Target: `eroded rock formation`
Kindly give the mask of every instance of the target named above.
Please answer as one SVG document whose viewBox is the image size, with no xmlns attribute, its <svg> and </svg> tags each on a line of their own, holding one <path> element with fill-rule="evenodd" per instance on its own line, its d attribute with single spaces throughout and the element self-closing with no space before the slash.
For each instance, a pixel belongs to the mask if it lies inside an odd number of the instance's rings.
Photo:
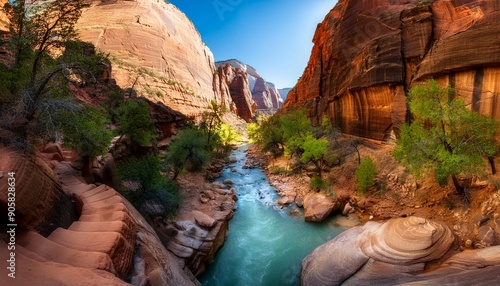
<svg viewBox="0 0 500 286">
<path fill-rule="evenodd" d="M 110 53 L 113 66 L 113 76 L 120 87 L 125 89 L 134 88 L 138 94 L 156 102 L 160 102 L 167 106 L 190 116 L 196 116 L 207 110 L 212 99 L 222 104 L 229 104 L 221 99 L 219 94 L 214 93 L 213 84 L 215 68 L 212 54 L 202 41 L 199 34 L 189 19 L 173 5 L 162 1 L 147 0 L 125 1 L 92 1 L 92 6 L 84 11 L 77 24 L 80 39 L 92 43 L 103 52 Z"/>
<path fill-rule="evenodd" d="M 229 220 L 233 218 L 236 207 L 235 202 L 236 195 L 234 189 L 227 190 L 221 188 L 222 186 L 215 184 L 209 189 L 195 192 L 194 200 L 190 200 L 188 207 L 184 206 L 178 213 L 175 221 L 168 221 L 162 222 L 155 226 L 160 237 L 168 249 L 175 255 L 183 260 L 187 268 L 196 276 L 204 272 L 207 264 L 212 262 L 217 251 L 222 247 L 229 229 L 228 224 Z"/>
<path fill-rule="evenodd" d="M 214 89 L 219 91 L 222 101 L 234 102 L 234 108 L 230 109 L 244 120 L 250 122 L 253 117 L 253 113 L 257 107 L 252 98 L 252 95 L 249 88 L 249 84 L 246 72 L 240 69 L 232 67 L 229 63 L 222 65 L 218 65 L 217 72 L 214 82 Z"/>
<path fill-rule="evenodd" d="M 7 212 L 9 200 L 8 193 L 8 179 L 13 177 L 15 184 L 15 202 L 16 206 L 15 217 L 15 221 L 19 228 L 26 230 L 33 230 L 48 235 L 58 227 L 68 227 L 76 216 L 73 205 L 71 201 L 71 197 L 64 193 L 56 175 L 42 160 L 2 147 L 0 150 L 0 211 L 2 219 L 6 220 L 8 216 Z M 8 174 L 13 171 L 13 176 Z"/>
<path fill-rule="evenodd" d="M 497 246 L 478 250 L 469 250 L 452 256 L 443 263 L 438 263 L 449 256 L 454 237 L 450 229 L 436 222 L 417 217 L 409 217 L 390 220 L 384 223 L 368 222 L 362 226 L 352 228 L 342 233 L 330 241 L 317 248 L 302 261 L 302 285 L 391 285 L 409 283 L 413 285 L 437 285 L 441 283 L 453 283 L 453 285 L 468 285 L 498 281 L 500 265 L 500 247 Z M 431 271 L 427 270 L 430 263 L 435 263 Z"/>
<path fill-rule="evenodd" d="M 288 108 L 306 107 L 313 122 L 318 122 L 323 114 L 327 114 L 333 123 L 346 133 L 381 140 L 398 131 L 406 116 L 405 94 L 411 86 L 430 77 L 435 77 L 444 85 L 448 84 L 456 90 L 456 94 L 465 98 L 473 109 L 500 119 L 499 105 L 496 98 L 500 95 L 500 54 L 499 49 L 500 3 L 496 1 L 462 0 L 449 0 L 424 1 L 416 0 L 383 0 L 367 1 L 341 0 L 318 27 L 313 39 L 314 45 L 308 65 L 298 83 L 289 94 L 284 106 Z"/>
<path fill-rule="evenodd" d="M 249 91 L 252 97 L 256 104 L 256 109 L 277 109 L 281 106 L 283 102 L 278 91 L 273 83 L 267 81 L 252 67 L 237 60 L 231 60 L 216 62 L 217 67 L 224 66 L 228 64 L 238 71 L 239 73 L 243 72 L 247 77 Z M 242 93 L 240 90 L 238 93 Z M 248 91 L 243 91 L 246 93 Z"/>
</svg>

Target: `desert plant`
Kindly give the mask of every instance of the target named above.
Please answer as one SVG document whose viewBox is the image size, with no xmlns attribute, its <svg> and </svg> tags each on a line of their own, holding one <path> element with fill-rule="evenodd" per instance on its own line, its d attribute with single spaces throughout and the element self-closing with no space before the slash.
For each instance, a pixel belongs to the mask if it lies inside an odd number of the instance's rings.
<svg viewBox="0 0 500 286">
<path fill-rule="evenodd" d="M 175 140 L 171 144 L 165 159 L 165 164 L 173 173 L 173 180 L 175 180 L 182 170 L 186 169 L 190 171 L 199 171 L 209 161 L 210 157 L 207 148 L 207 144 L 203 135 L 203 132 L 198 129 L 193 127 L 179 131 Z"/>
<path fill-rule="evenodd" d="M 118 164 L 118 174 L 123 183 L 120 190 L 136 208 L 147 213 L 147 203 L 159 203 L 163 208 L 164 215 L 173 215 L 177 209 L 181 199 L 180 190 L 176 183 L 168 180 L 161 174 L 162 163 L 161 159 L 151 154 L 138 158 L 132 157 Z"/>
<path fill-rule="evenodd" d="M 361 192 L 361 193 L 365 193 L 368 189 L 374 185 L 374 181 L 376 174 L 376 166 L 373 161 L 370 157 L 364 157 L 361 161 L 361 162 L 356 171 L 357 186 L 357 190 Z"/>
<path fill-rule="evenodd" d="M 452 90 L 449 88 L 441 88 L 435 80 L 430 80 L 425 84 L 416 86 L 409 91 L 409 107 L 415 119 L 410 125 L 404 125 L 394 153 L 395 157 L 417 175 L 425 171 L 433 171 L 438 182 L 443 185 L 447 184 L 450 176 L 457 191 L 466 202 L 470 199 L 466 188 L 461 186 L 457 178 L 458 174 L 472 175 L 481 173 L 485 163 L 484 157 L 491 158 L 499 151 L 494 136 L 497 130 L 497 122 L 491 118 L 468 109 L 463 100 L 457 97 L 451 98 Z M 490 161 L 494 170 L 493 160 Z"/>
</svg>

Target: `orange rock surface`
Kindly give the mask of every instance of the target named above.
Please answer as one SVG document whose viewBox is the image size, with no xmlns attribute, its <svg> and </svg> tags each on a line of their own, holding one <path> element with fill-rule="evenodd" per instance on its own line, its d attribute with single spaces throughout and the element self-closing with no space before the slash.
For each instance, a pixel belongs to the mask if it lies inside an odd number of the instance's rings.
<svg viewBox="0 0 500 286">
<path fill-rule="evenodd" d="M 212 52 L 203 43 L 199 34 L 189 19 L 174 6 L 163 1 L 143 0 L 135 1 L 94 1 L 91 7 L 85 10 L 77 24 L 80 39 L 93 43 L 99 50 L 110 54 L 113 65 L 113 76 L 121 88 L 134 88 L 137 93 L 155 102 L 160 102 L 189 116 L 195 116 L 200 114 L 208 108 L 212 99 L 221 102 L 220 95 L 215 93 L 213 87 L 213 80 L 215 69 Z"/>
<path fill-rule="evenodd" d="M 327 114 L 333 123 L 347 133 L 380 140 L 386 139 L 398 131 L 406 115 L 405 93 L 416 83 L 431 77 L 438 78 L 443 85 L 448 84 L 456 90 L 456 94 L 467 99 L 473 109 L 500 119 L 499 106 L 496 99 L 500 93 L 498 78 L 500 71 L 500 40 L 498 36 L 500 24 L 500 1 L 456 0 L 423 1 L 417 0 L 383 0 L 365 1 L 341 0 L 319 25 L 313 39 L 314 45 L 309 62 L 303 74 L 285 102 L 287 108 L 306 108 L 314 122 L 318 122 L 323 114 Z"/>
</svg>

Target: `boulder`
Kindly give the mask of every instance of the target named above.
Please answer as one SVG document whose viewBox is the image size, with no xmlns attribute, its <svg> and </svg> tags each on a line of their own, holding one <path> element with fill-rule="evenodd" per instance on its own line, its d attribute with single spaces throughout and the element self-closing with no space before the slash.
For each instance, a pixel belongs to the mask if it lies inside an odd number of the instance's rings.
<svg viewBox="0 0 500 286">
<path fill-rule="evenodd" d="M 210 229 L 214 227 L 216 223 L 216 220 L 213 218 L 207 215 L 206 214 L 196 210 L 195 209 L 192 213 L 195 220 L 196 224 L 202 227 Z"/>
<path fill-rule="evenodd" d="M 442 224 L 417 217 L 393 219 L 383 223 L 369 221 L 362 226 L 354 227 L 342 233 L 330 241 L 317 248 L 303 260 L 301 280 L 303 286 L 312 285 L 316 286 L 327 285 L 391 285 L 408 283 L 412 285 L 438 285 L 442 284 L 465 285 L 487 284 L 498 280 L 500 265 L 500 246 L 490 247 L 478 250 L 469 250 L 452 256 L 442 264 L 435 267 L 435 263 L 449 256 L 454 237 L 450 229 Z M 432 270 L 426 267 L 429 263 L 434 263 Z"/>
<path fill-rule="evenodd" d="M 334 210 L 338 209 L 339 205 L 338 203 L 333 201 L 328 195 L 321 193 L 309 193 L 305 196 L 303 205 L 304 209 L 304 215 L 305 215 L 304 219 L 307 221 L 316 222 L 320 222 L 330 215 Z"/>
</svg>

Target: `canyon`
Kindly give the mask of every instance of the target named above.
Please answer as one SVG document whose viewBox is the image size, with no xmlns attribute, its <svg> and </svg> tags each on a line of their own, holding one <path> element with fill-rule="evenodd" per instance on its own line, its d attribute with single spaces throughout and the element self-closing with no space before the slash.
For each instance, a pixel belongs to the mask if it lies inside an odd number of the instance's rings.
<svg viewBox="0 0 500 286">
<path fill-rule="evenodd" d="M 472 110 L 500 119 L 498 97 L 500 93 L 500 37 L 496 37 L 500 23 L 500 4 L 495 1 L 465 0 L 376 0 L 370 1 L 340 0 L 316 29 L 310 61 L 294 89 L 278 89 L 259 75 L 255 68 L 236 60 L 217 62 L 190 20 L 174 6 L 164 1 L 144 0 L 124 1 L 100 0 L 90 2 L 77 24 L 80 39 L 94 44 L 98 52 L 109 54 L 110 63 L 108 81 L 127 91 L 127 96 L 147 98 L 153 120 L 161 136 L 159 147 L 165 149 L 187 119 L 198 119 L 215 102 L 246 122 L 252 122 L 258 109 L 277 111 L 284 103 L 284 110 L 306 108 L 314 124 L 319 124 L 324 114 L 344 133 L 379 141 L 393 140 L 408 117 L 406 94 L 411 87 L 431 77 L 454 88 L 456 95 L 464 98 Z M 232 187 L 232 183 L 207 182 L 203 174 L 180 176 L 184 200 L 176 217 L 147 219 L 113 188 L 108 168 L 127 151 L 126 141 L 116 137 L 111 144 L 109 152 L 92 163 L 92 172 L 96 180 L 107 184 L 85 182 L 78 169 L 75 152 L 64 150 L 57 144 L 40 145 L 36 159 L 9 148 L 0 147 L 0 171 L 15 169 L 17 182 L 18 263 L 27 267 L 19 271 L 19 284 L 72 285 L 85 281 L 92 285 L 199 285 L 197 280 L 222 246 L 229 231 L 229 221 L 237 214 L 238 186 L 249 186 L 250 200 L 270 200 L 261 207 L 272 206 L 281 211 L 284 205 L 295 204 L 305 208 L 304 220 L 318 222 L 324 220 L 335 210 L 362 209 L 361 218 L 366 222 L 378 206 L 369 198 L 342 197 L 342 204 L 323 193 L 309 192 L 310 175 L 304 174 L 304 184 L 291 186 L 283 176 L 279 177 L 287 192 L 276 191 L 285 198 L 277 200 L 267 193 L 264 197 L 259 191 L 270 186 L 263 175 L 247 178 L 243 170 L 250 169 L 243 160 L 245 151 L 237 149 L 238 159 L 225 172 L 243 178 Z M 371 283 L 375 285 L 412 283 L 418 285 L 454 282 L 464 285 L 477 281 L 485 284 L 499 279 L 500 193 L 487 188 L 487 199 L 469 221 L 457 223 L 454 229 L 438 222 L 440 214 L 434 214 L 432 219 L 413 216 L 424 208 L 415 204 L 416 182 L 410 191 L 398 181 L 405 172 L 381 173 L 402 193 L 400 205 L 390 210 L 392 216 L 375 218 L 386 222 L 370 221 L 363 225 L 349 229 L 312 252 L 302 263 L 302 285 L 351 285 Z M 477 244 L 465 246 L 457 232 L 478 232 Z M 6 183 L 0 186 L 0 203 L 3 218 L 8 201 Z M 354 181 L 351 170 L 349 174 L 338 172 L 338 184 L 348 186 Z M 87 89 L 74 88 L 81 98 L 98 101 Z M 377 164 L 383 165 L 391 154 L 387 151 L 376 158 Z M 0 257 L 8 255 L 3 236 L 0 240 Z M 7 31 L 5 16 L 0 13 L 0 30 Z M 360 148 L 362 152 L 371 149 L 383 149 L 372 143 Z M 261 182 L 266 186 L 255 190 L 252 180 Z M 447 211 L 446 216 L 467 216 Z M 9 55 L 0 51 L 0 61 Z M 298 276 L 299 268 L 294 273 L 286 272 L 290 276 Z M 6 173 L 0 172 L 0 179 L 6 179 Z M 7 276 L 5 266 L 0 275 Z M 307 193 L 302 200 L 298 194 Z"/>
<path fill-rule="evenodd" d="M 333 124 L 345 133 L 378 140 L 387 140 L 397 134 L 407 117 L 406 99 L 405 94 L 413 86 L 433 76 L 442 85 L 453 87 L 457 96 L 463 96 L 470 108 L 499 120 L 497 97 L 500 93 L 499 79 L 500 57 L 498 50 L 500 38 L 495 36 L 500 22 L 500 2 L 469 0 L 464 1 L 448 0 L 424 1 L 415 0 L 407 1 L 387 0 L 365 1 L 341 0 L 328 14 L 318 27 L 313 39 L 314 46 L 307 67 L 297 84 L 289 94 L 284 106 L 289 109 L 306 108 L 311 118 L 317 125 L 323 115 L 327 115 Z"/>
</svg>

